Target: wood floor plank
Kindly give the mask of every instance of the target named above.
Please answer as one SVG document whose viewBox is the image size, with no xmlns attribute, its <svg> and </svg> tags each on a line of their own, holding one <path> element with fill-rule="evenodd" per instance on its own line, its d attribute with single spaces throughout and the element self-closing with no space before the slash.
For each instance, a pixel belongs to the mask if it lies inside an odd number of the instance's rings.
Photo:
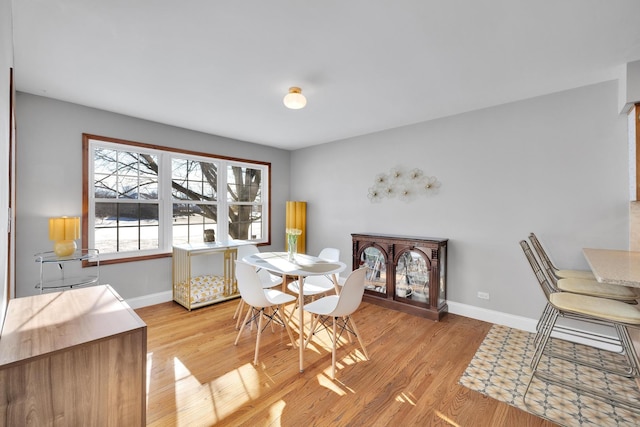
<svg viewBox="0 0 640 427">
<path fill-rule="evenodd" d="M 305 352 L 305 372 L 298 372 L 298 349 L 292 347 L 284 328 L 276 325 L 274 333 L 269 326 L 263 332 L 258 366 L 252 364 L 257 329 L 243 331 L 237 346 L 233 345 L 237 332 L 233 315 L 238 301 L 233 300 L 190 311 L 172 302 L 141 308 L 135 311 L 148 325 L 148 392 L 147 423 L 151 426 L 200 426 L 223 425 L 280 426 L 406 425 L 511 426 L 516 425 L 549 426 L 553 424 L 459 385 L 458 381 L 492 324 L 450 314 L 438 322 L 363 303 L 354 316 L 371 359 L 366 361 L 356 339 L 351 342 L 343 335 L 337 354 L 337 380 L 330 380 L 331 358 L 330 340 L 322 333 L 314 338 Z M 294 339 L 298 329 L 294 327 Z"/>
</svg>

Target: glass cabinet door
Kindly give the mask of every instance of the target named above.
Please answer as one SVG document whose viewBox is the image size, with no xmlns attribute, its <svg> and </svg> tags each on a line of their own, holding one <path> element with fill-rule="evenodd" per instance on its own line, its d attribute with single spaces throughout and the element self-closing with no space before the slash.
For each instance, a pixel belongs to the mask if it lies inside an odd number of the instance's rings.
<svg viewBox="0 0 640 427">
<path fill-rule="evenodd" d="M 405 298 L 409 300 L 425 303 L 429 303 L 429 283 L 430 265 L 420 252 L 409 250 L 400 255 L 396 266 L 395 287 L 395 294 L 396 298 Z"/>
<path fill-rule="evenodd" d="M 447 266 L 446 257 L 446 251 L 440 250 L 440 283 L 438 297 L 438 305 L 443 304 L 446 300 L 446 264 Z"/>
<path fill-rule="evenodd" d="M 386 261 L 385 256 L 377 247 L 367 247 L 362 252 L 360 260 L 360 265 L 366 267 L 367 271 L 365 277 L 365 289 L 372 291 L 378 292 L 382 294 L 386 294 Z"/>
</svg>

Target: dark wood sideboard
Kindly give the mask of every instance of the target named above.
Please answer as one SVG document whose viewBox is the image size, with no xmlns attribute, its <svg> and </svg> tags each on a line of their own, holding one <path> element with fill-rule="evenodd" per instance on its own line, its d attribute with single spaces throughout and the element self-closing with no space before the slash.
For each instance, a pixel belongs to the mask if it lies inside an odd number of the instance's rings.
<svg viewBox="0 0 640 427">
<path fill-rule="evenodd" d="M 353 233 L 352 238 L 353 270 L 365 266 L 368 270 L 366 276 L 364 301 L 438 321 L 444 316 L 448 309 L 446 298 L 447 282 L 447 245 L 448 239 L 377 234 L 367 234 Z"/>
</svg>

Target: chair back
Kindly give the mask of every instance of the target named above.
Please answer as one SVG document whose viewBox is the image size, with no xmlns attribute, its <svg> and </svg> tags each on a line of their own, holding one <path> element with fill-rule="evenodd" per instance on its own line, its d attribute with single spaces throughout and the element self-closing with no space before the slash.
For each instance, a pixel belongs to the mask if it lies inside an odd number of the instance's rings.
<svg viewBox="0 0 640 427">
<path fill-rule="evenodd" d="M 339 249 L 335 248 L 325 248 L 319 253 L 318 257 L 321 259 L 328 261 L 339 261 L 339 257 L 340 253 Z"/>
<path fill-rule="evenodd" d="M 260 252 L 256 245 L 251 244 L 247 245 L 237 246 L 237 253 L 236 260 L 242 261 L 244 257 L 255 254 Z M 257 271 L 258 275 L 263 283 L 268 283 L 272 282 L 272 277 L 271 273 L 267 270 L 263 269 L 259 269 L 255 271 Z M 236 277 L 237 280 L 237 274 Z"/>
<path fill-rule="evenodd" d="M 326 286 L 328 289 L 333 288 L 334 283 L 332 275 L 319 275 L 317 276 L 310 276 L 305 279 L 305 283 L 313 284 L 320 286 Z M 318 258 L 323 260 L 333 262 L 338 262 L 340 253 L 339 249 L 333 248 L 325 248 L 319 253 Z"/>
<path fill-rule="evenodd" d="M 557 280 L 555 273 L 558 269 L 552 262 L 549 257 L 547 253 L 542 246 L 536 235 L 532 232 L 529 236 L 529 239 L 534 249 L 543 265 L 543 267 L 554 283 L 555 284 Z"/>
<path fill-rule="evenodd" d="M 352 271 L 347 278 L 341 291 L 340 292 L 339 299 L 335 309 L 330 315 L 333 317 L 338 317 L 347 316 L 353 313 L 360 305 L 364 292 L 366 268 L 359 268 L 359 269 Z"/>
<path fill-rule="evenodd" d="M 259 308 L 264 307 L 268 307 L 273 305 L 266 297 L 262 285 L 262 283 L 254 267 L 251 265 L 237 259 L 236 264 L 236 277 L 239 291 L 242 298 L 248 305 Z"/>
<path fill-rule="evenodd" d="M 256 245 L 252 244 L 247 244 L 249 245 L 242 245 L 237 247 L 237 255 L 236 259 L 241 260 L 245 257 L 252 254 L 259 253 L 259 251 Z"/>
<path fill-rule="evenodd" d="M 520 245 L 526 257 L 539 284 L 548 300 L 551 294 L 557 292 L 557 289 L 552 285 L 536 259 L 529 245 L 525 240 L 521 240 Z"/>
</svg>

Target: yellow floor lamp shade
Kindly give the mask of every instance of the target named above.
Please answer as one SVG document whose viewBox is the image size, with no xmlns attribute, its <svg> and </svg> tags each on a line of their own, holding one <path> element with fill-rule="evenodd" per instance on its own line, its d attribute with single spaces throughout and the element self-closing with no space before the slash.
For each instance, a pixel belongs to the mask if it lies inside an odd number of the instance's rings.
<svg viewBox="0 0 640 427">
<path fill-rule="evenodd" d="M 287 230 L 293 229 L 297 229 L 301 231 L 301 233 L 297 238 L 297 252 L 302 253 L 306 253 L 306 202 L 300 201 L 286 201 L 286 220 L 285 225 Z M 285 239 L 285 249 L 288 250 L 288 239 Z"/>
<path fill-rule="evenodd" d="M 54 253 L 60 257 L 70 256 L 76 251 L 77 247 L 75 242 L 80 236 L 80 217 L 64 217 L 49 218 L 49 239 L 54 241 Z"/>
</svg>

